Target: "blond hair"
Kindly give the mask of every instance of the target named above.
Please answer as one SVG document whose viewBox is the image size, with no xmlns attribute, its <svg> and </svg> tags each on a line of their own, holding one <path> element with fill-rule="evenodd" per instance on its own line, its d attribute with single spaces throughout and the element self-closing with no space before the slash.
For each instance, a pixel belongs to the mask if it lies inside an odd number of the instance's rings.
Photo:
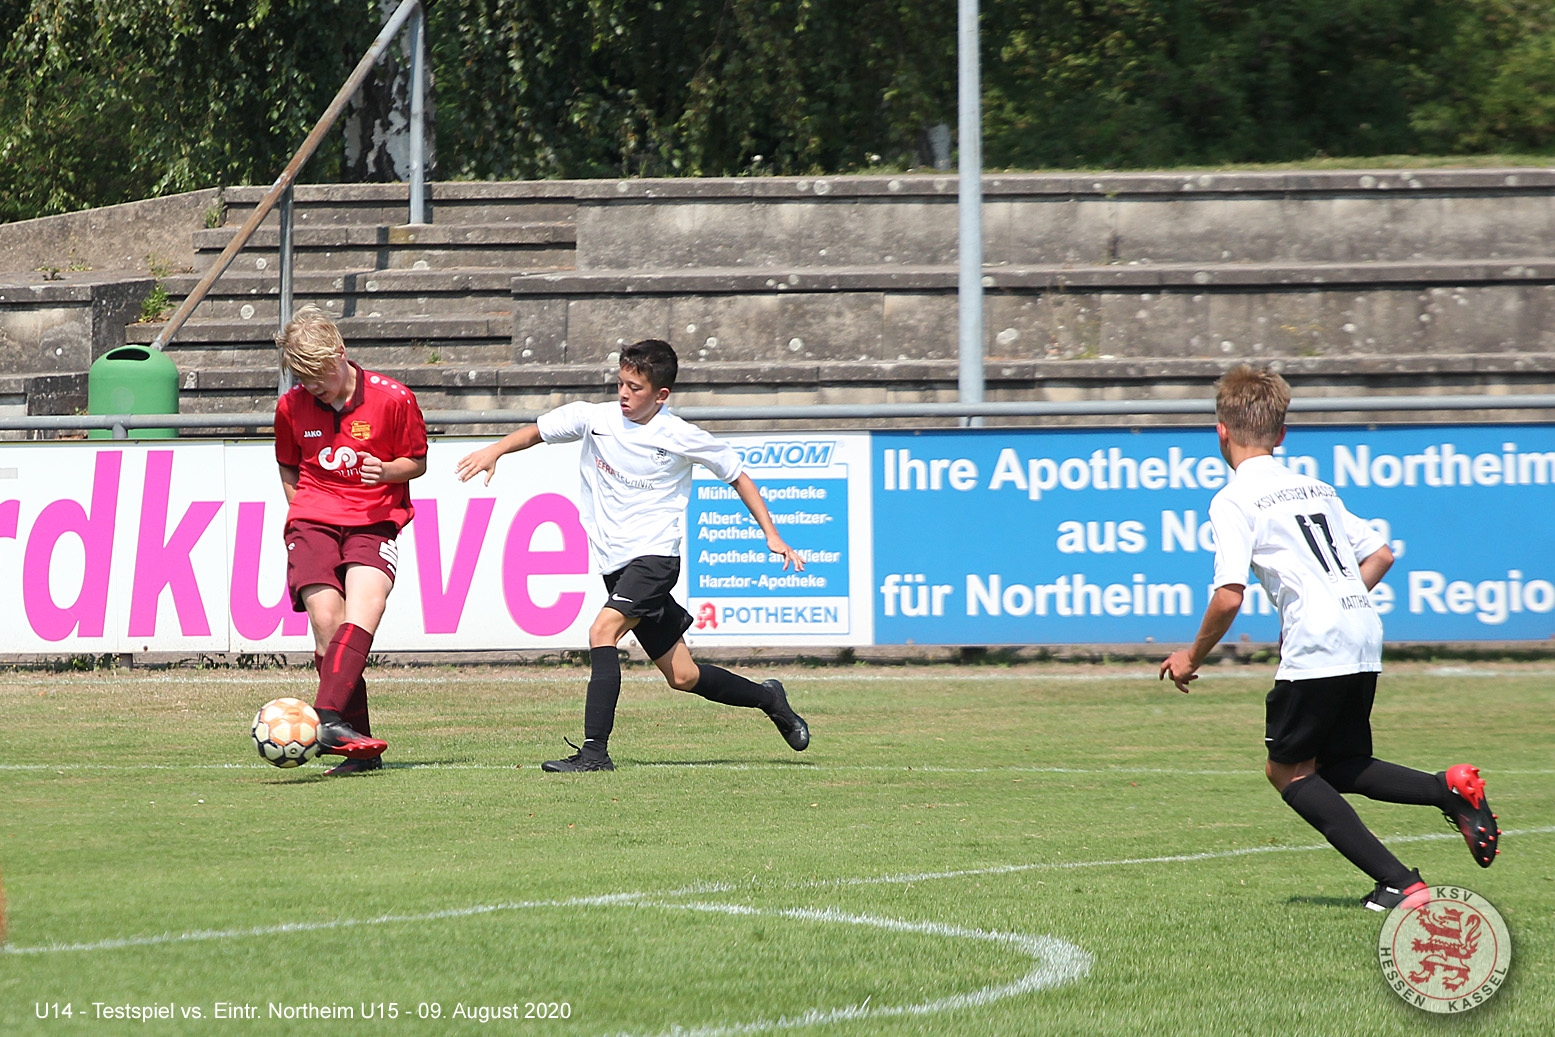
<svg viewBox="0 0 1555 1037">
<path fill-rule="evenodd" d="M 1290 386 L 1277 372 L 1240 364 L 1226 372 L 1216 384 L 1216 415 L 1219 422 L 1225 425 L 1232 438 L 1243 445 L 1271 449 L 1279 443 L 1285 426 L 1285 417 L 1291 398 Z"/>
<path fill-rule="evenodd" d="M 276 337 L 276 344 L 281 353 L 283 365 L 301 378 L 317 377 L 325 373 L 344 352 L 344 341 L 339 329 L 323 310 L 314 305 L 307 305 L 295 311 L 291 320 Z"/>
</svg>

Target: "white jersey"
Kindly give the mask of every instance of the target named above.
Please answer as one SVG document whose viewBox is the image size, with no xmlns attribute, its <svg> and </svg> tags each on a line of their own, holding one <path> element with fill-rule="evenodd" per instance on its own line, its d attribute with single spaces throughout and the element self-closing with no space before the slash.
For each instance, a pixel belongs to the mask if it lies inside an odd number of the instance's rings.
<svg viewBox="0 0 1555 1037">
<path fill-rule="evenodd" d="M 700 463 L 722 481 L 732 484 L 744 470 L 741 458 L 731 447 L 661 406 L 652 419 L 640 425 L 627 419 L 617 403 L 574 402 L 548 412 L 536 422 L 542 439 L 548 443 L 584 441 L 580 462 L 581 486 L 580 518 L 586 530 L 599 572 L 614 573 L 639 556 L 680 556 L 694 463 Z"/>
<path fill-rule="evenodd" d="M 1245 585 L 1250 567 L 1281 617 L 1281 660 L 1276 679 L 1301 680 L 1381 670 L 1382 624 L 1360 575 L 1359 562 L 1385 545 L 1383 538 L 1365 522 L 1349 513 L 1331 485 L 1289 470 L 1270 455 L 1258 455 L 1242 462 L 1227 485 L 1214 496 L 1209 512 L 1216 539 L 1215 586 Z"/>
</svg>

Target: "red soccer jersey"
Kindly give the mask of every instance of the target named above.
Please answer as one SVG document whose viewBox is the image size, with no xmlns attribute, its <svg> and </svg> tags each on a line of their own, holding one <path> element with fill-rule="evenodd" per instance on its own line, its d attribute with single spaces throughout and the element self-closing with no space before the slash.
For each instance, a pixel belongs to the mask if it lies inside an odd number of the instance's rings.
<svg viewBox="0 0 1555 1037">
<path fill-rule="evenodd" d="M 278 399 L 275 415 L 276 458 L 279 465 L 300 468 L 299 483 L 288 512 L 288 519 L 304 519 L 344 526 L 361 526 L 389 520 L 402 528 L 413 516 L 408 482 L 363 486 L 358 460 L 365 453 L 382 460 L 426 457 L 427 443 L 424 419 L 413 393 L 389 377 L 365 370 L 354 363 L 356 386 L 350 401 L 338 413 L 298 385 Z"/>
</svg>

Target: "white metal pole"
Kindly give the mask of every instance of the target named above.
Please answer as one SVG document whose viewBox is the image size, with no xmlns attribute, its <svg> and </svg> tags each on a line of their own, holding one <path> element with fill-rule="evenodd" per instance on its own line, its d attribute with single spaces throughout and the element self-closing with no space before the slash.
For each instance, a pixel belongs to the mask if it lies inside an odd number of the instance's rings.
<svg viewBox="0 0 1555 1037">
<path fill-rule="evenodd" d="M 426 224 L 425 195 L 426 153 L 425 140 L 425 97 L 427 76 L 425 58 L 425 15 L 423 5 L 418 5 L 409 22 L 409 46 L 411 66 L 411 90 L 409 128 L 410 173 L 409 224 Z"/>
<path fill-rule="evenodd" d="M 294 193 L 292 184 L 288 184 L 282 194 L 278 205 L 279 223 L 278 248 L 279 302 L 279 331 L 284 332 L 286 325 L 291 321 L 294 307 L 295 264 L 294 255 Z M 279 365 L 278 392 L 283 395 L 296 383 L 292 374 L 282 361 Z"/>
<path fill-rule="evenodd" d="M 958 396 L 961 404 L 981 403 L 984 399 L 982 281 L 982 160 L 979 49 L 979 9 L 977 0 L 958 0 L 959 132 L 959 225 L 958 242 L 959 276 L 958 287 L 959 339 Z M 962 419 L 964 425 L 981 426 L 980 416 Z"/>
</svg>

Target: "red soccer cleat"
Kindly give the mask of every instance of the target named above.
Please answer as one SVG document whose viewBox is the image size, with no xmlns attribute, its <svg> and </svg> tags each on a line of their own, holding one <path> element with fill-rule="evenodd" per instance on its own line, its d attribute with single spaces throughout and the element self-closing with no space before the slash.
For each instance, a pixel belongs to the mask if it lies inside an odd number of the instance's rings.
<svg viewBox="0 0 1555 1037">
<path fill-rule="evenodd" d="M 1491 812 L 1485 792 L 1485 785 L 1477 767 L 1460 763 L 1449 768 L 1440 775 L 1447 789 L 1446 804 L 1443 809 L 1443 817 L 1463 835 L 1470 852 L 1481 868 L 1488 868 L 1499 854 L 1497 815 Z"/>
<path fill-rule="evenodd" d="M 321 752 L 326 755 L 337 755 L 355 759 L 363 759 L 380 756 L 387 746 L 385 741 L 361 734 L 343 721 L 336 719 L 327 719 L 321 717 L 322 721 L 318 729 L 318 738 L 324 747 Z"/>
</svg>

